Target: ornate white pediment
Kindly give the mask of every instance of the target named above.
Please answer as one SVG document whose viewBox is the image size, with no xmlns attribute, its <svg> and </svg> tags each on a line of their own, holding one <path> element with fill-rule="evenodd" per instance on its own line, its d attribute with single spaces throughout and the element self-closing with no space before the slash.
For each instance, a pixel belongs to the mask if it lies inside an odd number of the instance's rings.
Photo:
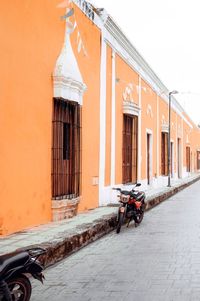
<svg viewBox="0 0 200 301">
<path fill-rule="evenodd" d="M 168 133 L 169 131 L 169 125 L 165 123 L 163 123 L 161 127 L 161 131 L 164 132 Z"/>
<path fill-rule="evenodd" d="M 139 116 L 139 113 L 141 109 L 139 106 L 131 101 L 123 101 L 123 113 L 126 114 L 132 115 Z"/>
<path fill-rule="evenodd" d="M 54 91 L 54 98 L 61 98 L 79 103 L 82 106 L 82 100 L 84 91 L 86 90 L 86 86 L 83 81 L 78 65 L 77 61 L 72 48 L 70 38 L 70 33 L 68 29 L 66 23 L 66 28 L 64 45 L 58 58 L 56 64 L 53 75 Z"/>
</svg>

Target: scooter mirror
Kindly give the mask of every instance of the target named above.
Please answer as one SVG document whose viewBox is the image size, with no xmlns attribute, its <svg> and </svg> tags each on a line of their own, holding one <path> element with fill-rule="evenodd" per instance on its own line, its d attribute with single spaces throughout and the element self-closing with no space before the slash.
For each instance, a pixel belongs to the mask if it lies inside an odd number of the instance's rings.
<svg viewBox="0 0 200 301">
<path fill-rule="evenodd" d="M 141 186 L 141 183 L 137 183 L 136 186 L 137 187 Z"/>
</svg>

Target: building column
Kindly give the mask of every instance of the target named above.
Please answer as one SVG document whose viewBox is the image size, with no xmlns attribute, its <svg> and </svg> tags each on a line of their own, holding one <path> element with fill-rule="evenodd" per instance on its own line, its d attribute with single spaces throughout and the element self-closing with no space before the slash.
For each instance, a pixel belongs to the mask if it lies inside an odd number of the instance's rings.
<svg viewBox="0 0 200 301">
<path fill-rule="evenodd" d="M 139 183 L 141 180 L 141 169 L 142 159 L 141 146 L 141 142 L 142 126 L 141 120 L 142 108 L 142 102 L 141 85 L 141 77 L 139 74 L 139 79 L 138 96 L 138 103 L 140 110 L 139 109 L 138 122 L 138 164 L 137 168 L 138 172 L 137 177 Z"/>
<path fill-rule="evenodd" d="M 156 97 L 157 97 L 157 151 L 156 166 L 157 180 L 160 175 L 159 174 L 159 169 L 160 155 L 160 151 L 159 153 L 160 147 L 160 131 L 159 122 L 160 124 L 159 115 L 159 98 L 158 93 Z"/>
<path fill-rule="evenodd" d="M 115 184 L 115 160 L 116 144 L 115 146 L 116 137 L 115 139 L 116 133 L 116 67 L 115 52 L 113 49 L 112 54 L 112 102 L 111 119 L 112 117 L 111 124 L 111 186 L 114 186 Z"/>
<path fill-rule="evenodd" d="M 106 73 L 107 65 L 106 67 L 107 46 L 104 37 L 104 33 L 102 30 L 101 43 L 101 56 L 100 77 L 100 145 L 99 166 L 99 206 L 103 205 L 105 201 L 104 198 L 105 173 L 105 163 L 106 141 Z"/>
</svg>

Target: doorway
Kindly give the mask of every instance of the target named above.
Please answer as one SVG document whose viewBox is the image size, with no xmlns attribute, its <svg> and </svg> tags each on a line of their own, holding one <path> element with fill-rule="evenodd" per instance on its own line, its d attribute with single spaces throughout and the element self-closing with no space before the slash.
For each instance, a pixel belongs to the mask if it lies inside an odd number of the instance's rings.
<svg viewBox="0 0 200 301">
<path fill-rule="evenodd" d="M 151 184 L 152 172 L 152 134 L 148 133 L 147 134 L 147 184 L 149 185 Z"/>
<path fill-rule="evenodd" d="M 181 178 L 181 140 L 179 137 L 177 140 L 177 164 L 178 178 Z"/>
<path fill-rule="evenodd" d="M 122 172 L 122 180 L 123 184 L 130 183 L 136 183 L 137 181 L 137 163 L 138 141 L 138 120 L 137 116 L 132 116 L 124 114 L 123 119 L 123 146 L 122 155 L 123 159 Z"/>
<path fill-rule="evenodd" d="M 170 148 L 171 157 L 171 161 L 170 164 L 171 162 L 170 166 L 171 164 L 170 169 L 171 173 L 171 177 L 174 177 L 174 142 L 171 142 L 170 144 L 171 150 Z"/>
</svg>

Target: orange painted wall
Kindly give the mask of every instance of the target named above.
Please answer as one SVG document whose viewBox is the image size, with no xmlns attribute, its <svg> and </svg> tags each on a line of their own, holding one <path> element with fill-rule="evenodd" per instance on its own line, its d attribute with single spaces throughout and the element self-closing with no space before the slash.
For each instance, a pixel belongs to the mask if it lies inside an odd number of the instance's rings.
<svg viewBox="0 0 200 301">
<path fill-rule="evenodd" d="M 42 1 L 38 0 L 30 1 L 21 0 L 15 3 L 7 1 L 1 2 L 0 18 L 3 25 L 0 29 L 1 43 L 0 54 L 1 62 L 0 79 L 1 83 L 0 96 L 0 137 L 3 142 L 0 153 L 0 221 L 0 233 L 6 234 L 33 225 L 50 221 L 51 217 L 51 129 L 52 103 L 52 80 L 51 76 L 54 66 L 63 38 L 64 28 L 60 18 L 60 11 L 54 8 L 59 1 Z"/>
<path fill-rule="evenodd" d="M 190 147 L 190 151 L 191 151 L 190 132 L 190 127 L 186 124 L 188 123 L 183 122 L 183 166 L 186 167 L 186 147 Z"/>
<path fill-rule="evenodd" d="M 59 18 L 65 13 L 65 9 L 55 8 L 60 1 L 34 0 L 28 1 L 22 0 L 15 3 L 7 1 L 1 2 L 0 18 L 3 25 L 0 29 L 1 43 L 0 53 L 1 61 L 0 79 L 1 83 L 0 96 L 0 135 L 2 143 L 0 153 L 0 234 L 7 234 L 35 225 L 51 221 L 51 156 L 52 106 L 53 90 L 52 73 L 58 56 L 63 45 L 65 28 L 65 22 Z M 92 176 L 98 176 L 99 138 L 99 95 L 100 53 L 100 31 L 76 7 L 76 15 L 79 20 L 78 24 L 88 56 L 77 53 L 76 36 L 73 32 L 73 45 L 83 77 L 88 89 L 84 96 L 84 104 L 82 115 L 83 124 L 82 151 L 83 155 L 82 170 L 83 183 L 82 198 L 80 205 L 80 210 L 97 206 L 98 202 L 98 186 L 92 186 Z"/>
<path fill-rule="evenodd" d="M 190 127 L 189 125 L 184 119 L 183 124 L 183 150 L 184 166 L 186 169 L 186 147 L 190 147 L 190 162 L 191 172 L 195 172 L 197 169 L 197 149 L 200 149 L 200 131 L 194 123 L 187 115 L 184 111 L 183 114 L 183 115 L 186 120 L 190 123 Z"/>
<path fill-rule="evenodd" d="M 0 234 L 7 234 L 33 226 L 51 221 L 51 158 L 52 136 L 52 114 L 53 84 L 52 75 L 57 58 L 62 48 L 65 30 L 65 22 L 59 18 L 65 14 L 65 8 L 60 9 L 56 7 L 62 0 L 23 0 L 19 1 L 5 1 L 1 3 L 0 17 L 2 25 L 0 29 L 1 42 L 0 55 L 1 60 L 0 79 L 1 84 L 0 95 L 0 135 L 1 139 L 0 162 Z M 78 210 L 81 211 L 97 207 L 98 203 L 99 189 L 97 182 L 99 174 L 100 124 L 100 73 L 101 51 L 101 32 L 75 5 L 75 16 L 78 25 L 71 37 L 72 45 L 82 75 L 87 88 L 83 98 L 82 117 L 82 186 L 81 199 Z M 135 103 L 139 104 L 139 98 L 137 86 L 139 85 L 139 75 L 117 54 L 116 57 L 116 184 L 122 184 L 122 142 L 123 120 L 123 93 L 128 84 L 132 84 L 133 89 L 132 96 Z M 153 177 L 157 171 L 156 157 L 157 151 L 157 122 L 155 117 L 157 113 L 157 97 L 146 82 L 142 80 L 142 93 L 142 119 L 142 179 L 146 179 L 146 146 L 146 128 L 151 129 L 153 133 Z M 106 128 L 106 151 L 105 186 L 110 185 L 111 148 L 111 139 L 112 57 L 112 50 L 108 45 L 107 50 L 107 77 Z M 177 122 L 177 126 L 181 133 L 181 142 L 183 146 L 183 161 L 185 166 L 186 133 L 190 130 L 187 124 L 183 122 L 179 116 L 172 112 L 172 122 Z M 194 131 L 188 134 L 195 167 L 195 154 L 198 146 L 200 150 L 200 131 L 194 125 Z M 159 140 L 161 136 L 162 115 L 168 122 L 168 106 L 159 96 Z M 78 51 L 77 43 L 77 28 L 79 30 L 86 52 Z M 147 114 L 148 103 L 151 105 L 153 117 Z M 176 143 L 176 126 L 172 130 L 172 138 Z M 159 144 L 159 175 L 161 170 L 161 157 Z M 182 123 L 183 127 L 183 138 L 182 135 Z M 177 153 L 175 148 L 175 159 Z M 189 120 L 188 115 L 184 116 Z"/>
<path fill-rule="evenodd" d="M 106 85 L 106 157 L 105 176 L 105 186 L 109 186 L 110 184 L 111 170 L 111 126 L 112 118 L 111 114 L 112 102 L 112 50 L 108 45 L 107 48 L 107 66 Z"/>
<path fill-rule="evenodd" d="M 152 131 L 152 177 L 155 177 L 157 173 L 156 168 L 157 170 L 157 146 L 156 148 L 157 142 L 157 96 L 156 94 L 147 83 L 143 80 L 141 82 L 141 105 L 142 109 L 141 114 L 141 142 L 142 148 L 141 146 L 142 160 L 142 166 L 141 175 L 142 179 L 147 179 L 147 129 Z M 150 108 L 151 106 L 151 110 L 149 110 Z"/>
<path fill-rule="evenodd" d="M 139 85 L 139 77 L 138 75 L 120 56 L 116 55 L 116 162 L 116 184 L 118 184 L 122 183 L 122 146 L 123 124 L 123 92 L 124 92 L 127 85 L 131 83 L 133 86 L 133 92 L 132 96 L 133 96 L 134 103 L 138 104 L 139 100 L 138 95 L 138 91 L 136 87 L 137 86 Z"/>
</svg>

